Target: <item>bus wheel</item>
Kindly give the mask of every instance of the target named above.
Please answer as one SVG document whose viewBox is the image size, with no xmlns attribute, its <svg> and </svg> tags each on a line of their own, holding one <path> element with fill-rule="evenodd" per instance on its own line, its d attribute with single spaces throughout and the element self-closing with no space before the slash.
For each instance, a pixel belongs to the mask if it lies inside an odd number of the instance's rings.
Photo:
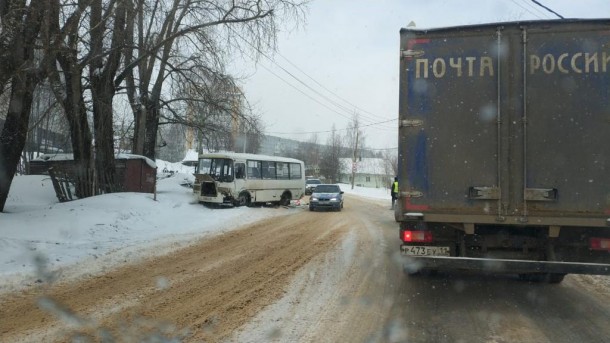
<svg viewBox="0 0 610 343">
<path fill-rule="evenodd" d="M 241 193 L 240 193 L 235 204 L 235 206 L 250 206 L 250 196 L 247 192 L 243 192 Z"/>
<path fill-rule="evenodd" d="M 286 191 L 286 192 L 283 193 L 280 200 L 280 205 L 283 206 L 288 206 L 290 205 L 291 195 L 290 193 Z"/>
</svg>

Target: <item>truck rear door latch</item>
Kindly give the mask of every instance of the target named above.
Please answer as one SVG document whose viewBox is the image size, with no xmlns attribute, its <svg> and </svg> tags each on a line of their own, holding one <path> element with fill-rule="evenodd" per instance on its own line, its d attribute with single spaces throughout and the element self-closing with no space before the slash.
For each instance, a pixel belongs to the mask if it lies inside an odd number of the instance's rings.
<svg viewBox="0 0 610 343">
<path fill-rule="evenodd" d="M 476 200 L 496 200 L 500 199 L 500 187 L 473 187 L 468 188 L 468 198 Z"/>
<path fill-rule="evenodd" d="M 558 190 L 554 188 L 550 189 L 536 188 L 525 188 L 525 200 L 530 201 L 556 201 L 558 196 Z"/>
</svg>

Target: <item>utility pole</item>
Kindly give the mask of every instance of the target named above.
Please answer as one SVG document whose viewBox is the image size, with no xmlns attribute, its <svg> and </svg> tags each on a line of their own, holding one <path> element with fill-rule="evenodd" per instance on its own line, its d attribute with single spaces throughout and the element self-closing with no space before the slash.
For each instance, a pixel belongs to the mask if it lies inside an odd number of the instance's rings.
<svg viewBox="0 0 610 343">
<path fill-rule="evenodd" d="M 356 168 L 356 159 L 358 146 L 359 136 L 359 128 L 356 128 L 356 134 L 355 147 L 353 152 L 352 174 L 351 183 L 351 187 L 352 191 L 354 189 L 354 185 Z"/>
</svg>

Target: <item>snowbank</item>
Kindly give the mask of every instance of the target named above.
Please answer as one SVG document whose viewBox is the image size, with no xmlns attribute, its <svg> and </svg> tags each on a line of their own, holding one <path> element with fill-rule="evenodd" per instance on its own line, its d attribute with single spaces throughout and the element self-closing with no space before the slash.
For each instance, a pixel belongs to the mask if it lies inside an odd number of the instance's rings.
<svg viewBox="0 0 610 343">
<path fill-rule="evenodd" d="M 299 209 L 244 208 L 210 209 L 194 202 L 191 188 L 181 186 L 193 181 L 193 167 L 157 160 L 158 171 L 162 174 L 164 169 L 174 172 L 173 176 L 158 180 L 157 202 L 153 200 L 153 194 L 137 193 L 119 193 L 103 195 L 66 203 L 58 203 L 50 180 L 46 175 L 15 176 L 4 213 L 0 213 L 0 292 L 16 289 L 36 282 L 40 277 L 39 269 L 43 260 L 46 269 L 61 273 L 62 277 L 76 277 L 87 274 L 94 274 L 122 263 L 131 262 L 150 255 L 165 253 L 213 233 L 224 232 L 269 217 L 289 214 Z M 390 201 L 388 190 L 357 187 L 352 190 L 350 185 L 342 184 L 341 188 L 348 194 Z"/>
<path fill-rule="evenodd" d="M 131 262 L 146 256 L 167 252 L 213 233 L 224 232 L 264 218 L 292 213 L 295 209 L 273 208 L 243 208 L 209 209 L 193 201 L 191 189 L 180 185 L 191 175 L 178 173 L 171 177 L 158 181 L 157 201 L 153 200 L 153 194 L 137 193 L 122 193 L 108 194 L 65 203 L 58 203 L 49 178 L 45 176 L 18 176 L 14 179 L 4 213 L 0 213 L 0 292 L 13 290 L 36 282 L 41 277 L 37 271 L 43 260 L 47 269 L 60 273 L 64 278 L 96 273 L 125 262 Z"/>
<path fill-rule="evenodd" d="M 349 194 L 361 196 L 367 198 L 382 200 L 386 200 L 391 201 L 390 189 L 384 188 L 373 188 L 354 186 L 354 189 L 351 189 L 351 184 L 339 184 L 340 188 L 346 193 L 344 194 Z"/>
</svg>

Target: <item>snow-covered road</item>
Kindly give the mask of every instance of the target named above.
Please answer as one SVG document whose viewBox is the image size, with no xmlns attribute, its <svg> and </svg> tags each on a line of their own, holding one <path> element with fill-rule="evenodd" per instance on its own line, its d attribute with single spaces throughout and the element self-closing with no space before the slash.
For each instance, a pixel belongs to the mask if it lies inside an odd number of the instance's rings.
<svg viewBox="0 0 610 343">
<path fill-rule="evenodd" d="M 4 213 L 0 213 L 0 293 L 19 289 L 33 285 L 42 276 L 37 274 L 42 267 L 55 273 L 63 279 L 70 279 L 84 275 L 93 275 L 110 269 L 126 262 L 135 262 L 143 258 L 166 253 L 189 244 L 196 240 L 232 230 L 266 218 L 289 214 L 283 208 L 234 208 L 222 210 L 213 210 L 193 202 L 192 189 L 180 185 L 193 176 L 185 173 L 190 169 L 178 164 L 171 164 L 160 161 L 159 170 L 167 169 L 179 172 L 172 177 L 159 180 L 157 200 L 153 200 L 153 194 L 137 193 L 113 193 L 66 203 L 58 203 L 50 179 L 45 176 L 18 176 L 14 179 Z M 373 199 L 385 199 L 389 203 L 388 190 L 359 188 L 353 190 L 347 185 L 341 186 L 348 193 L 354 193 Z"/>
</svg>

